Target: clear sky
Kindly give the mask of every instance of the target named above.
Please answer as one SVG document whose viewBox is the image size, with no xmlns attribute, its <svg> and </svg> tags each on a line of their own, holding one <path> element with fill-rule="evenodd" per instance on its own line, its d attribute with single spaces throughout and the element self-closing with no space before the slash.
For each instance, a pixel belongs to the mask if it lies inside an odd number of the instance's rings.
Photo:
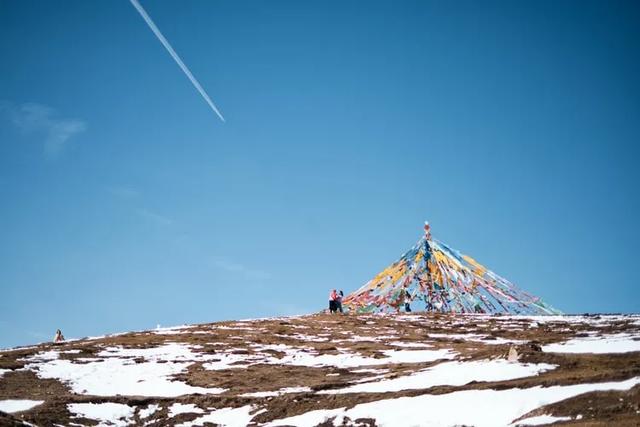
<svg viewBox="0 0 640 427">
<path fill-rule="evenodd" d="M 431 221 L 434 235 L 565 312 L 640 312 L 638 273 L 640 149 L 640 3 L 636 1 L 429 2 L 317 1 L 141 1 L 145 8 L 225 116 L 226 124 L 217 118 L 128 1 L 58 1 L 0 0 L 0 347 L 50 340 L 56 328 L 73 337 L 186 323 L 311 312 L 324 307 L 330 287 L 353 291 L 419 240 L 423 220 Z"/>
</svg>

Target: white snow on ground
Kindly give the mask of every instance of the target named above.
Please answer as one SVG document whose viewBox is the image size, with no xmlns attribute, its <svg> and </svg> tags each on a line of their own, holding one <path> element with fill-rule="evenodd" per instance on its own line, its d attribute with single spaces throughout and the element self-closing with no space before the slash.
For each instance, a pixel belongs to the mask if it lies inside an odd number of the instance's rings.
<svg viewBox="0 0 640 427">
<path fill-rule="evenodd" d="M 501 325 L 506 320 L 513 320 L 517 321 L 526 320 L 534 321 L 540 324 L 557 322 L 564 323 L 570 323 L 575 324 L 580 323 L 598 326 L 609 323 L 613 323 L 619 321 L 626 321 L 635 322 L 640 316 L 636 314 L 637 315 L 598 315 L 594 316 L 574 315 L 543 315 L 537 316 L 531 315 L 501 315 L 497 316 L 483 315 L 463 315 L 466 316 L 474 316 L 485 317 L 487 320 L 494 319 L 501 322 Z"/>
<path fill-rule="evenodd" d="M 311 388 L 307 387 L 285 387 L 287 388 L 282 388 L 276 391 L 260 392 L 247 393 L 238 395 L 241 397 L 252 397 L 256 398 L 267 397 L 272 397 L 284 394 L 292 393 L 311 392 Z"/>
<path fill-rule="evenodd" d="M 362 356 L 350 352 L 344 351 L 339 354 L 329 354 L 317 355 L 299 352 L 291 352 L 275 363 L 299 366 L 320 367 L 324 366 L 343 367 L 341 368 L 404 363 L 412 363 L 429 362 L 441 359 L 452 359 L 456 354 L 448 349 L 442 349 L 440 350 L 386 350 L 382 353 L 387 357 L 381 358 L 375 358 Z"/>
<path fill-rule="evenodd" d="M 47 351 L 41 352 L 24 359 L 22 360 L 30 361 L 41 362 L 54 360 L 59 358 L 59 352 L 52 350 Z"/>
<path fill-rule="evenodd" d="M 269 363 L 267 360 L 274 359 L 271 355 L 261 354 L 245 354 L 223 353 L 216 353 L 216 360 L 203 364 L 203 367 L 208 370 L 221 370 L 242 368 L 246 368 L 252 364 L 261 363 Z"/>
<path fill-rule="evenodd" d="M 142 419 L 147 418 L 155 413 L 159 408 L 160 410 L 160 406 L 156 404 L 150 404 L 145 408 L 140 410 L 139 413 L 139 417 Z"/>
<path fill-rule="evenodd" d="M 7 413 L 11 413 L 29 410 L 43 403 L 45 401 L 39 400 L 0 400 L 0 411 Z"/>
<path fill-rule="evenodd" d="M 11 372 L 11 370 L 9 369 L 0 369 L 0 378 L 6 373 Z"/>
<path fill-rule="evenodd" d="M 187 345 L 170 344 L 160 347 L 141 349 L 108 348 L 98 354 L 104 358 L 97 361 L 90 359 L 81 359 L 84 363 L 75 363 L 70 360 L 60 360 L 56 351 L 43 352 L 25 360 L 32 362 L 24 367 L 33 371 L 41 378 L 55 378 L 67 383 L 75 393 L 105 396 L 118 395 L 131 395 L 173 397 L 190 393 L 221 394 L 225 389 L 194 387 L 179 381 L 172 381 L 170 377 L 185 371 L 195 360 L 203 360 L 203 355 L 193 354 Z M 148 360 L 137 364 L 133 357 L 142 357 Z"/>
<path fill-rule="evenodd" d="M 290 426 L 305 427 L 313 427 L 337 417 L 331 425 L 338 426 L 342 424 L 345 407 L 335 409 L 315 410 L 299 415 L 277 420 L 275 420 L 264 425 L 264 427 Z M 397 413 L 396 416 L 401 419 L 405 414 Z M 422 413 L 422 423 L 427 415 Z M 419 426 L 421 424 L 417 423 L 411 427 Z M 376 419 L 376 426 L 378 424 Z"/>
<path fill-rule="evenodd" d="M 378 374 L 385 373 L 389 372 L 389 369 L 377 369 L 369 368 L 365 368 L 363 369 L 359 369 L 351 371 L 351 372 L 356 373 L 373 373 Z"/>
<path fill-rule="evenodd" d="M 194 413 L 198 414 L 203 413 L 205 411 L 194 404 L 189 404 L 175 403 L 169 407 L 169 417 L 174 417 L 180 414 L 187 413 Z"/>
<path fill-rule="evenodd" d="M 251 337 L 233 337 L 242 341 L 251 350 L 230 348 L 228 343 L 217 343 L 216 353 L 199 353 L 200 346 L 180 343 L 169 343 L 151 348 L 106 347 L 95 356 L 72 360 L 60 359 L 60 354 L 78 354 L 78 349 L 63 350 L 72 346 L 56 346 L 54 350 L 43 351 L 25 359 L 26 367 L 42 378 L 55 378 L 67 383 L 75 393 L 109 396 L 118 394 L 123 395 L 170 397 L 193 393 L 221 394 L 225 389 L 194 387 L 179 381 L 172 381 L 172 377 L 185 371 L 192 363 L 201 362 L 207 370 L 242 368 L 259 363 L 300 366 L 349 368 L 357 372 L 371 372 L 370 376 L 354 381 L 344 389 L 321 391 L 321 395 L 363 392 L 379 393 L 426 388 L 439 385 L 462 385 L 474 381 L 502 381 L 534 375 L 556 367 L 552 365 L 510 363 L 503 360 L 449 361 L 398 378 L 385 379 L 380 365 L 429 362 L 454 359 L 457 355 L 452 349 L 435 349 L 426 342 L 401 342 L 392 329 L 382 329 L 351 336 L 345 331 L 340 332 L 346 339 L 332 339 L 337 343 L 344 341 L 381 341 L 393 349 L 382 351 L 379 358 L 366 356 L 345 348 L 339 348 L 330 354 L 320 354 L 309 342 L 322 342 L 337 331 L 333 322 L 327 322 L 327 334 L 302 334 L 298 331 L 285 337 L 300 341 L 297 345 L 273 345 L 251 344 Z M 627 389 L 640 382 L 640 376 L 624 382 L 499 390 L 467 390 L 438 395 L 425 395 L 375 401 L 347 408 L 313 411 L 289 419 L 293 425 L 316 425 L 328 417 L 337 416 L 338 425 L 345 415 L 352 419 L 363 417 L 376 418 L 379 425 L 406 426 L 424 423 L 424 414 L 428 413 L 434 426 L 464 424 L 483 426 L 504 425 L 540 406 L 594 390 L 611 389 Z M 544 346 L 542 350 L 550 352 L 589 353 L 619 353 L 640 350 L 640 332 L 600 335 L 602 329 L 617 321 L 640 324 L 638 316 L 603 316 L 599 318 L 579 316 L 511 316 L 469 316 L 476 326 L 483 319 L 499 330 L 525 329 L 532 326 L 522 319 L 535 319 L 533 325 L 549 323 L 554 330 L 563 325 L 553 325 L 554 321 L 577 324 L 579 329 L 590 336 Z M 168 409 L 171 417 L 184 413 L 198 414 L 199 418 L 181 425 L 199 425 L 209 422 L 230 426 L 245 425 L 259 412 L 250 414 L 259 407 L 245 406 L 240 408 L 204 409 L 191 404 L 176 403 Z M 84 416 L 82 411 L 88 411 L 103 425 L 125 425 L 133 420 L 134 408 L 114 403 L 74 405 L 75 413 Z M 446 325 L 457 328 L 457 334 L 429 334 L 435 338 L 459 339 L 486 344 L 525 343 L 507 338 L 493 339 L 461 322 Z M 210 332 L 188 326 L 158 329 L 150 332 L 166 335 L 189 333 L 215 333 L 219 329 L 260 331 L 249 324 L 212 327 Z M 243 397 L 268 397 L 291 393 L 310 393 L 309 387 L 291 387 L 272 391 L 247 393 Z M 137 413 L 140 418 L 148 418 L 160 409 L 160 405 L 149 405 Z M 435 324 L 433 319 L 416 316 L 399 316 L 395 319 Z M 27 402 L 35 406 L 42 401 L 0 401 L 0 410 L 10 402 Z M 535 423 L 540 417 L 533 417 L 513 424 Z M 460 407 L 474 408 L 467 415 Z M 0 370 L 0 377 L 9 370 Z"/>
<path fill-rule="evenodd" d="M 339 416 L 333 423 L 340 426 L 343 415 L 353 419 L 364 418 L 375 418 L 378 426 L 409 427 L 424 424 L 425 416 L 429 417 L 429 425 L 433 427 L 448 427 L 454 425 L 473 425 L 477 427 L 505 426 L 524 414 L 540 407 L 591 391 L 612 390 L 627 390 L 640 383 L 640 376 L 625 381 L 564 386 L 556 386 L 545 388 L 539 386 L 527 389 L 487 390 L 469 390 L 437 395 L 425 395 L 382 400 L 358 405 L 348 410 L 340 409 L 314 411 L 297 416 L 270 422 L 267 426 L 295 425 L 299 427 L 316 425 L 322 422 L 328 417 Z M 460 408 L 469 408 L 469 410 L 460 410 Z"/>
<path fill-rule="evenodd" d="M 159 362 L 151 362 L 137 363 L 133 360 L 116 358 L 107 358 L 100 362 L 92 362 L 80 364 L 73 363 L 68 360 L 57 360 L 35 365 L 27 365 L 28 369 L 35 371 L 40 378 L 55 378 L 67 383 L 76 394 L 89 394 L 102 396 L 121 395 L 172 397 L 193 393 L 214 394 L 222 393 L 225 389 L 194 387 L 178 381 L 171 381 L 169 377 L 183 372 L 191 363 Z"/>
<path fill-rule="evenodd" d="M 396 315 L 393 320 L 400 321 L 417 321 L 415 322 L 424 321 L 429 321 L 431 320 L 428 316 L 420 315 L 416 315 Z"/>
<path fill-rule="evenodd" d="M 424 389 L 435 386 L 444 385 L 460 386 L 473 381 L 501 381 L 532 376 L 548 370 L 553 370 L 556 366 L 547 364 L 530 364 L 512 363 L 505 360 L 482 360 L 466 362 L 460 361 L 445 362 L 416 373 L 392 379 L 370 382 L 365 382 L 342 389 L 320 391 L 319 394 L 370 393 L 393 392 L 412 389 Z"/>
<path fill-rule="evenodd" d="M 195 420 L 176 425 L 176 427 L 182 427 L 201 426 L 206 422 L 211 423 L 225 427 L 244 427 L 249 424 L 252 418 L 262 411 L 252 414 L 251 413 L 254 409 L 254 405 L 248 405 L 237 408 L 224 408 L 215 410 L 209 414 L 200 417 Z"/>
<path fill-rule="evenodd" d="M 89 341 L 107 338 L 108 337 L 115 337 L 124 335 L 135 332 L 137 331 L 132 331 L 130 332 L 123 332 L 107 334 L 106 335 L 92 336 L 79 339 L 74 339 L 70 340 L 68 339 L 64 342 L 75 341 Z"/>
<path fill-rule="evenodd" d="M 543 352 L 566 353 L 620 353 L 640 351 L 640 335 L 618 334 L 610 335 L 592 336 L 581 338 L 575 338 L 565 342 L 546 345 L 542 347 Z"/>
<path fill-rule="evenodd" d="M 385 379 L 385 375 L 375 375 L 377 376 L 363 378 L 356 380 L 352 381 L 353 384 L 364 383 L 370 383 L 378 380 L 382 380 Z M 325 391 L 327 392 L 321 392 L 319 393 L 326 394 L 335 394 L 330 391 Z"/>
<path fill-rule="evenodd" d="M 314 367 L 324 367 L 329 366 L 342 368 L 403 363 L 414 363 L 429 362 L 441 359 L 452 359 L 457 354 L 448 349 L 430 350 L 386 350 L 382 352 L 386 357 L 382 358 L 365 357 L 341 348 L 338 354 L 317 354 L 312 348 L 304 347 L 294 347 L 282 344 L 276 345 L 253 346 L 258 354 L 241 354 L 223 353 L 214 355 L 220 360 L 202 364 L 204 368 L 210 370 L 218 370 L 243 367 L 258 363 Z M 278 358 L 269 353 L 260 353 L 268 350 L 272 350 L 285 353 L 284 357 Z"/>
<path fill-rule="evenodd" d="M 159 326 L 155 328 L 155 331 L 177 331 L 182 330 L 195 328 L 197 325 L 188 325 L 184 324 L 182 325 L 166 327 L 160 327 L 160 325 L 157 325 Z"/>
<path fill-rule="evenodd" d="M 541 415 L 538 416 L 527 418 L 519 421 L 513 424 L 517 426 L 532 426 L 549 424 L 560 421 L 568 421 L 573 419 L 570 417 L 557 417 L 549 415 Z"/>
<path fill-rule="evenodd" d="M 456 355 L 450 349 L 440 349 L 438 350 L 387 350 L 383 351 L 389 360 L 379 359 L 385 361 L 385 363 L 416 363 L 429 362 L 441 359 L 451 359 Z"/>
<path fill-rule="evenodd" d="M 142 357 L 150 361 L 195 361 L 204 360 L 206 356 L 191 350 L 198 347 L 179 343 L 168 343 L 161 346 L 148 348 L 135 348 L 109 347 L 98 353 L 98 357 L 122 357 L 131 358 Z"/>
<path fill-rule="evenodd" d="M 135 410 L 127 405 L 108 402 L 110 403 L 84 403 L 68 404 L 67 407 L 69 411 L 79 417 L 100 421 L 99 427 L 106 426 L 128 426 L 132 422 L 132 418 Z"/>
</svg>

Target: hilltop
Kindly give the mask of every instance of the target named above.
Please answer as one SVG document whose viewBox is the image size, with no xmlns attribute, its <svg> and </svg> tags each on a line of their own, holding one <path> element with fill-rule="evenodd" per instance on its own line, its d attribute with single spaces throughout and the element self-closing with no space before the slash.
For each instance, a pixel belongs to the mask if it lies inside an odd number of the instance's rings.
<svg viewBox="0 0 640 427">
<path fill-rule="evenodd" d="M 559 425 L 637 425 L 640 418 L 640 316 L 513 316 L 424 314 L 348 315 L 316 315 L 222 322 L 136 332 L 0 351 L 0 412 L 0 425 L 31 425 L 188 426 L 194 425 L 257 426 L 314 426 L 349 425 L 372 426 L 442 426 L 461 425 L 492 426 L 555 423 Z"/>
</svg>

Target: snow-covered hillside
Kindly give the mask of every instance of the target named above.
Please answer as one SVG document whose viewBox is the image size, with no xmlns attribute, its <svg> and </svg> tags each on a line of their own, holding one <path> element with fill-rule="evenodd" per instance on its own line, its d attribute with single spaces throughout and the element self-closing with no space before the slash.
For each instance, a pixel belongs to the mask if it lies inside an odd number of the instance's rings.
<svg viewBox="0 0 640 427">
<path fill-rule="evenodd" d="M 640 316 L 554 316 L 532 317 L 474 315 L 412 315 L 308 316 L 238 321 L 160 329 L 0 351 L 0 425 L 20 425 L 185 426 L 208 425 L 241 426 L 314 426 L 318 425 L 419 426 L 486 426 L 537 425 L 557 422 L 571 424 L 600 421 L 622 425 L 636 425 L 640 417 Z"/>
</svg>

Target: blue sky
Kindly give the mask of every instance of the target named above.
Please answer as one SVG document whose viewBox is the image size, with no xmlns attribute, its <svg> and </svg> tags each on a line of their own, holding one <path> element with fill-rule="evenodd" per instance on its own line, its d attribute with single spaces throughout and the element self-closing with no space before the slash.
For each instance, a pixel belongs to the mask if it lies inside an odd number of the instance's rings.
<svg viewBox="0 0 640 427">
<path fill-rule="evenodd" d="M 166 1 L 141 1 L 150 15 L 224 114 L 226 124 L 216 117 L 128 1 L 0 1 L 0 347 L 49 340 L 57 327 L 74 337 L 167 325 L 307 312 L 323 309 L 329 288 L 355 290 L 419 239 L 423 220 L 431 221 L 434 235 L 565 312 L 639 312 L 638 284 L 640 96 L 640 5 L 636 2 L 544 2 Z"/>
</svg>

